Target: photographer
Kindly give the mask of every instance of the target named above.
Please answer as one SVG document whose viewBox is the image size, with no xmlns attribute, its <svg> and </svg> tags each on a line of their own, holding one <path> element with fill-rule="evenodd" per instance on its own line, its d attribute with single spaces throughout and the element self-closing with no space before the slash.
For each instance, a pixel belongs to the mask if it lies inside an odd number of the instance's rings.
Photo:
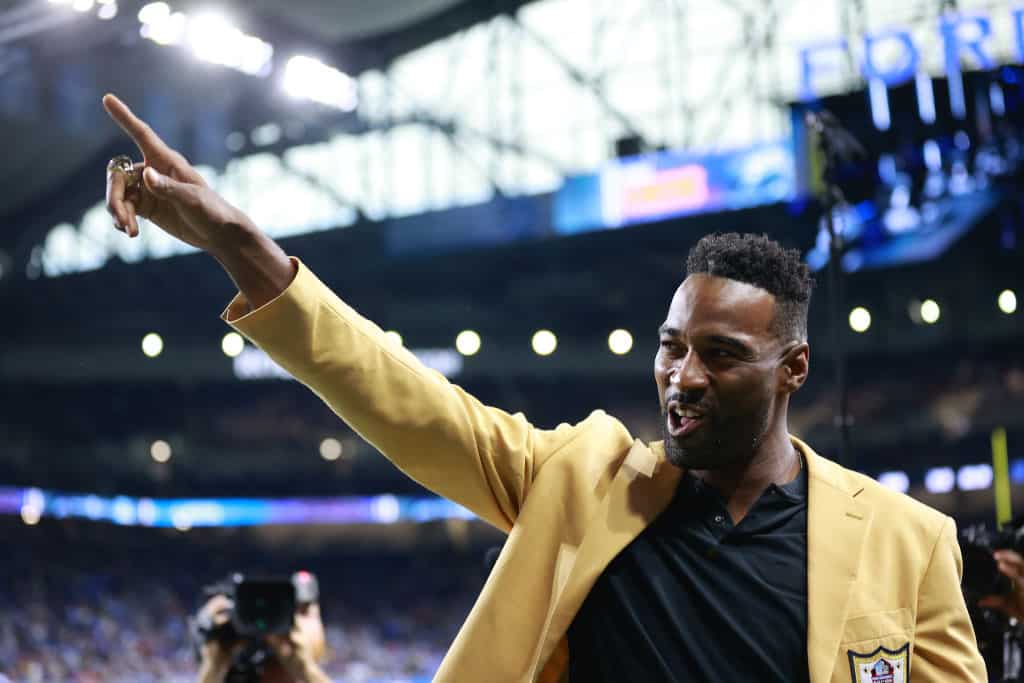
<svg viewBox="0 0 1024 683">
<path fill-rule="evenodd" d="M 325 654 L 325 636 L 318 603 L 298 605 L 294 617 L 294 625 L 288 636 L 268 636 L 267 642 L 273 655 L 266 663 L 260 678 L 260 683 L 329 683 L 330 679 L 319 666 Z M 244 639 L 228 645 L 216 639 L 209 639 L 200 646 L 200 669 L 197 678 L 198 683 L 223 683 L 228 677 L 236 658 L 248 645 Z M 230 621 L 234 603 L 226 595 L 218 594 L 209 599 L 200 610 L 199 619 L 208 619 L 214 626 L 221 626 Z"/>
<path fill-rule="evenodd" d="M 1024 557 L 1012 550 L 1003 549 L 994 551 L 993 555 L 998 571 L 1010 581 L 1010 589 L 1009 593 L 989 595 L 982 598 L 977 602 L 980 607 L 995 609 L 1010 617 L 1020 620 L 1024 620 Z"/>
</svg>

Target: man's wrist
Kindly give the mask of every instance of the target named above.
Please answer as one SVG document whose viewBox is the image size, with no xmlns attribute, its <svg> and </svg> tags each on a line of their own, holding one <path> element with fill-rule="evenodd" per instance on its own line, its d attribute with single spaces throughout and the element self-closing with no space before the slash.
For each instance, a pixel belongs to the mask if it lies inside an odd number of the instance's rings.
<svg viewBox="0 0 1024 683">
<path fill-rule="evenodd" d="M 234 255 L 256 243 L 262 234 L 260 230 L 245 216 L 241 215 L 237 222 L 229 222 L 217 228 L 207 247 L 206 251 L 217 260 L 222 263 L 226 260 L 231 260 Z"/>
<path fill-rule="evenodd" d="M 224 227 L 225 233 L 207 250 L 221 265 L 247 300 L 251 310 L 255 310 L 278 296 L 290 285 L 296 274 L 296 268 L 285 252 L 271 238 L 247 221 Z"/>
</svg>

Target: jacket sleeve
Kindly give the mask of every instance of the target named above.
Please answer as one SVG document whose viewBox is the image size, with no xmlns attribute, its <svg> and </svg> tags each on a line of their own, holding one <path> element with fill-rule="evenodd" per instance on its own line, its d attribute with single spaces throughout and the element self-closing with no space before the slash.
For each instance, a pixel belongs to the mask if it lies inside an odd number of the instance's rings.
<svg viewBox="0 0 1024 683">
<path fill-rule="evenodd" d="M 244 295 L 238 294 L 221 317 L 321 398 L 343 420 L 407 474 L 431 490 L 462 505 L 501 530 L 511 529 L 532 481 L 543 462 L 596 420 L 596 414 L 575 426 L 562 425 L 552 430 L 535 429 L 522 414 L 513 415 L 483 404 L 439 373 L 425 367 L 417 358 L 342 301 L 294 256 L 298 268 L 294 280 L 278 297 L 250 313 Z"/>
<path fill-rule="evenodd" d="M 910 669 L 911 679 L 916 683 L 983 683 L 988 681 L 984 662 L 980 654 L 961 588 L 962 570 L 962 556 L 957 542 L 955 522 L 946 517 L 934 547 L 919 590 L 913 656 Z"/>
</svg>

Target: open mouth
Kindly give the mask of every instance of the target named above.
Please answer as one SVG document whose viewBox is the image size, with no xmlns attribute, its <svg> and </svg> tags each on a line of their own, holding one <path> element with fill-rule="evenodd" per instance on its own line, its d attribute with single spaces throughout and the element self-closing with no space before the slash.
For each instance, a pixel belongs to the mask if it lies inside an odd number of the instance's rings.
<svg viewBox="0 0 1024 683">
<path fill-rule="evenodd" d="M 669 405 L 667 417 L 667 426 L 669 434 L 674 438 L 681 438 L 689 436 L 701 427 L 707 419 L 704 414 L 690 408 L 673 403 Z"/>
</svg>

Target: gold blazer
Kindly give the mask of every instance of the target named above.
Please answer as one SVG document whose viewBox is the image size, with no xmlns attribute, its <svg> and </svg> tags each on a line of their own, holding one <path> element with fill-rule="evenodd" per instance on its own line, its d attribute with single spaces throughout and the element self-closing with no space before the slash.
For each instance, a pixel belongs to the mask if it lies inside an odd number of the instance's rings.
<svg viewBox="0 0 1024 683">
<path fill-rule="evenodd" d="M 592 585 L 612 559 L 665 508 L 675 491 L 682 472 L 665 460 L 662 444 L 636 441 L 620 421 L 598 410 L 577 424 L 541 430 L 526 419 L 483 404 L 386 337 L 378 327 L 352 310 L 299 261 L 296 278 L 278 298 L 251 312 L 240 293 L 221 316 L 325 401 L 345 422 L 411 477 L 440 495 L 462 505 L 509 535 L 504 549 L 437 674 L 436 681 L 502 683 L 568 680 L 566 631 Z M 820 456 L 798 439 L 792 440 L 805 456 L 808 470 L 808 664 L 812 683 L 870 681 L 878 667 L 892 667 L 893 682 L 942 683 L 987 681 L 960 587 L 962 565 L 953 519 Z"/>
</svg>

